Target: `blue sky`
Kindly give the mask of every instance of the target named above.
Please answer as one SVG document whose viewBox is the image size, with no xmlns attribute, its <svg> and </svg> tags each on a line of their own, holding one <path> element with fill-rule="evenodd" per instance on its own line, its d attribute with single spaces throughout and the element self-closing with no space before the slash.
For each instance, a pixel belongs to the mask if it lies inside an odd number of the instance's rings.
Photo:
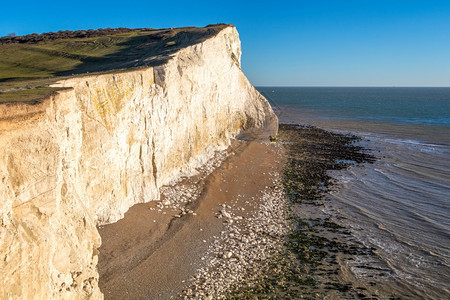
<svg viewBox="0 0 450 300">
<path fill-rule="evenodd" d="M 400 1 L 369 0 L 349 1 L 283 1 L 222 1 L 218 0 L 202 1 L 52 1 L 23 1 L 2 2 L 2 15 L 0 19 L 0 37 L 13 32 L 20 35 L 62 30 L 91 29 L 111 27 L 145 27 L 162 28 L 184 26 L 203 26 L 214 23 L 233 23 L 237 28 L 241 37 L 243 52 L 242 63 L 244 72 L 254 85 L 285 86 L 450 86 L 450 1 Z"/>
</svg>

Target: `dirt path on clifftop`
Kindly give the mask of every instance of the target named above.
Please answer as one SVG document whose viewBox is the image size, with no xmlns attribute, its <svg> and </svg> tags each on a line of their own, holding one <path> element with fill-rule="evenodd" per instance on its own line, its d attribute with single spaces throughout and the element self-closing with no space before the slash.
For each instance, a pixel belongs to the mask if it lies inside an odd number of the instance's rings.
<svg viewBox="0 0 450 300">
<path fill-rule="evenodd" d="M 281 170 L 281 147 L 254 142 L 235 141 L 227 151 L 231 154 L 218 168 L 205 178 L 189 178 L 179 184 L 195 186 L 199 193 L 180 207 L 170 205 L 163 208 L 164 199 L 161 201 L 135 205 L 127 212 L 123 220 L 99 228 L 102 239 L 98 267 L 100 275 L 99 285 L 106 299 L 164 299 L 177 298 L 180 292 L 189 284 L 189 280 L 199 268 L 204 267 L 208 259 L 204 257 L 208 248 L 225 227 L 223 218 L 216 217 L 223 204 L 243 207 L 243 217 L 252 213 L 252 208 L 256 206 L 255 199 L 260 199 L 262 190 L 274 182 L 274 171 Z"/>
</svg>

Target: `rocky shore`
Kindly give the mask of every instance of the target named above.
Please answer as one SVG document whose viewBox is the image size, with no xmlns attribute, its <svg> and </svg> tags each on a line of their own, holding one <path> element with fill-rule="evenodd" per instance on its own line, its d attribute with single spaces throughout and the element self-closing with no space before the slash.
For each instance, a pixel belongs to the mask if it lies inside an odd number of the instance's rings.
<svg viewBox="0 0 450 300">
<path fill-rule="evenodd" d="M 277 143 L 270 143 L 235 141 L 226 152 L 221 152 L 195 177 L 185 179 L 172 186 L 163 188 L 163 200 L 146 209 L 141 208 L 131 214 L 146 214 L 145 221 L 150 228 L 161 222 L 163 228 L 158 236 L 151 235 L 142 243 L 153 244 L 145 254 L 132 255 L 128 261 L 138 260 L 134 266 L 124 262 L 121 268 L 112 269 L 110 273 L 101 271 L 107 265 L 111 265 L 115 258 L 105 257 L 105 252 L 109 252 L 111 233 L 120 234 L 117 230 L 130 221 L 127 217 L 115 224 L 108 225 L 100 229 L 104 244 L 100 250 L 100 286 L 107 299 L 118 299 L 125 294 L 131 298 L 147 297 L 197 299 L 296 299 L 300 298 L 347 299 L 371 298 L 376 299 L 397 299 L 380 288 L 375 280 L 365 282 L 358 280 L 346 265 L 357 265 L 358 257 L 365 257 L 365 263 L 361 263 L 356 267 L 372 272 L 383 272 L 383 268 L 370 263 L 370 257 L 374 256 L 373 250 L 352 239 L 345 225 L 345 219 L 327 203 L 326 192 L 339 189 L 328 171 L 354 167 L 360 163 L 370 163 L 376 158 L 357 144 L 358 137 L 333 133 L 313 127 L 293 125 L 281 125 Z M 164 215 L 167 219 L 156 219 Z M 113 276 L 122 280 L 111 280 Z"/>
<path fill-rule="evenodd" d="M 338 188 L 328 173 L 329 170 L 337 170 L 353 166 L 358 163 L 372 162 L 375 158 L 356 143 L 359 137 L 336 134 L 310 126 L 280 125 L 279 143 L 284 146 L 284 164 L 283 171 L 277 175 L 272 187 L 264 193 L 262 200 L 254 209 L 254 216 L 246 219 L 235 225 L 228 226 L 221 236 L 210 248 L 206 256 L 210 258 L 209 264 L 198 272 L 192 280 L 192 285 L 180 295 L 186 299 L 294 299 L 302 298 L 323 299 L 354 299 L 379 296 L 372 287 L 377 284 L 373 282 L 365 284 L 349 277 L 341 267 L 342 262 L 348 262 L 354 259 L 356 255 L 373 256 L 372 250 L 350 239 L 341 216 L 336 211 L 326 212 L 324 202 L 326 192 Z M 238 207 L 233 211 L 239 211 Z"/>
</svg>

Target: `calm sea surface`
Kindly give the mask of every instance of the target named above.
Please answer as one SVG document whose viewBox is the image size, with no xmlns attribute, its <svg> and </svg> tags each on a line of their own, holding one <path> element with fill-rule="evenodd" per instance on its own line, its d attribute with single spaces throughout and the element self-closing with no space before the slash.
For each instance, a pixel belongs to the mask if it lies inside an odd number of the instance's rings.
<svg viewBox="0 0 450 300">
<path fill-rule="evenodd" d="M 375 248 L 377 256 L 390 270 L 386 284 L 395 294 L 418 299 L 450 299 L 450 88 L 374 88 L 302 87 L 298 88 L 260 87 L 259 91 L 269 100 L 280 118 L 280 122 L 310 124 L 342 132 L 351 132 L 365 138 L 364 144 L 379 158 L 376 163 L 337 172 L 333 175 L 340 180 L 340 191 L 329 195 L 334 207 L 345 216 L 354 236 L 368 246 Z M 357 267 L 352 268 L 351 263 L 350 268 L 356 277 L 372 276 L 359 271 Z"/>
</svg>

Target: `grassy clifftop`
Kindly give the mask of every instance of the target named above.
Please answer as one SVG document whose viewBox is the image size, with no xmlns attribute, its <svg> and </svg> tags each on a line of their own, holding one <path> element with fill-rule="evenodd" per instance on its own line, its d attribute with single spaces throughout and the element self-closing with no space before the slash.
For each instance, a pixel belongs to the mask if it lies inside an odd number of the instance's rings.
<svg viewBox="0 0 450 300">
<path fill-rule="evenodd" d="M 23 37 L 0 38 L 0 103 L 21 101 L 36 102 L 59 90 L 48 86 L 58 80 L 77 75 L 96 72 L 104 72 L 159 65 L 168 60 L 171 55 L 180 49 L 202 41 L 214 35 L 228 25 L 212 25 L 202 28 L 191 27 L 164 29 L 124 29 L 90 31 L 62 32 L 38 35 L 34 34 Z"/>
</svg>

